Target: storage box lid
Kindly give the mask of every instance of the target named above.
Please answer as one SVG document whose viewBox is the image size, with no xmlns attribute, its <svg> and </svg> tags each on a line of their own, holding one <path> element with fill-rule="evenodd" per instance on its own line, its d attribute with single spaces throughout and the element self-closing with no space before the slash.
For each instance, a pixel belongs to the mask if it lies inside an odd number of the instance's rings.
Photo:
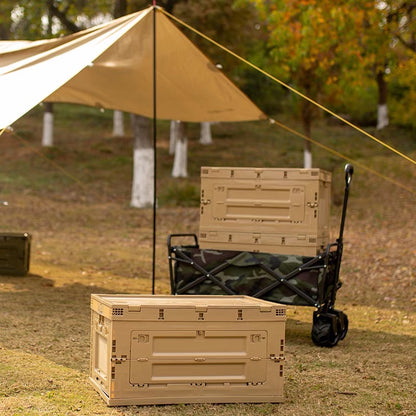
<svg viewBox="0 0 416 416">
<path fill-rule="evenodd" d="M 255 314 L 250 317 L 258 320 L 257 314 L 264 312 L 272 312 L 273 317 L 285 317 L 286 307 L 282 305 L 260 299 L 247 296 L 217 295 L 145 295 L 123 294 L 91 294 L 91 309 L 99 313 L 115 319 L 151 319 L 172 319 L 176 320 L 181 316 L 178 314 L 174 314 L 173 310 L 190 310 L 202 314 L 209 312 L 222 311 L 234 311 L 238 320 L 238 311 L 251 311 Z M 221 314 L 216 314 L 215 320 L 222 319 L 230 319 L 226 316 L 222 317 Z M 146 312 L 150 313 L 145 313 L 137 314 L 137 312 Z M 245 312 L 244 319 L 248 317 Z M 169 315 L 167 311 L 173 311 Z"/>
<path fill-rule="evenodd" d="M 316 168 L 307 169 L 305 168 L 269 168 L 247 167 L 201 167 L 201 178 L 237 179 L 281 180 L 281 179 L 294 180 L 321 180 L 327 182 L 331 182 L 331 173 L 322 169 Z"/>
<path fill-rule="evenodd" d="M 236 296 L 228 295 L 224 296 L 212 295 L 148 295 L 123 294 L 92 294 L 91 297 L 108 306 L 136 306 L 164 308 L 173 308 L 177 307 L 184 308 L 188 307 L 193 308 L 201 306 L 227 308 L 245 308 L 249 307 L 254 308 L 276 306 L 276 304 L 268 301 L 247 296 Z"/>
</svg>

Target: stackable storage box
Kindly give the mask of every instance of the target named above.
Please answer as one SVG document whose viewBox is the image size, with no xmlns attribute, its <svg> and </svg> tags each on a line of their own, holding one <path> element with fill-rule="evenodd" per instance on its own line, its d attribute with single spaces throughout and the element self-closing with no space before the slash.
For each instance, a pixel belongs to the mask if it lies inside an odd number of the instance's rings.
<svg viewBox="0 0 416 416">
<path fill-rule="evenodd" d="M 0 233 L 0 275 L 25 276 L 29 270 L 30 256 L 31 236 L 27 233 Z"/>
<path fill-rule="evenodd" d="M 91 299 L 91 360 L 90 379 L 95 388 L 109 405 L 189 403 L 280 402 L 283 398 L 283 372 L 286 312 L 285 306 L 245 296 L 168 296 L 106 295 L 92 294 Z"/>
<path fill-rule="evenodd" d="M 329 242 L 331 174 L 320 169 L 202 167 L 201 172 L 201 196 L 199 242 L 201 248 L 210 249 L 246 251 L 313 256 L 323 251 Z"/>
</svg>

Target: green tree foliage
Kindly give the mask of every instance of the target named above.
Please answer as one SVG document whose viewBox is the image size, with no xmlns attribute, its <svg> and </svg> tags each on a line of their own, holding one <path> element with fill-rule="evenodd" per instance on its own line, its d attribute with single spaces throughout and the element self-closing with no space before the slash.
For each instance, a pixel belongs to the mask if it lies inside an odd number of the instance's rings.
<svg viewBox="0 0 416 416">
<path fill-rule="evenodd" d="M 0 40 L 6 40 L 10 39 L 11 35 L 11 30 L 12 22 L 11 15 L 14 8 L 14 2 L 3 0 L 0 4 Z"/>
<path fill-rule="evenodd" d="M 394 53 L 391 47 L 391 35 L 388 28 L 385 10 L 382 3 L 374 0 L 362 0 L 357 8 L 353 10 L 352 18 L 357 22 L 354 33 L 355 37 L 350 45 L 355 50 L 356 58 L 344 71 L 340 79 L 340 90 L 339 99 L 332 103 L 336 107 L 343 104 L 342 111 L 351 115 L 356 122 L 363 124 L 374 124 L 377 119 L 376 105 L 387 105 L 388 76 L 396 62 Z"/>
<path fill-rule="evenodd" d="M 392 39 L 391 48 L 396 59 L 396 65 L 392 68 L 390 77 L 391 117 L 393 123 L 403 126 L 411 127 L 412 129 L 416 129 L 416 108 L 414 104 L 416 97 L 416 90 L 414 80 L 416 76 L 416 1 L 392 0 L 383 1 L 383 11 L 385 14 L 386 26 Z"/>
<path fill-rule="evenodd" d="M 327 103 L 334 103 L 340 95 L 341 91 L 340 79 L 350 77 L 353 71 L 364 63 L 363 49 L 359 45 L 365 42 L 364 35 L 364 29 L 368 22 L 368 17 L 370 10 L 374 9 L 374 3 L 360 0 L 341 0 L 336 2 L 329 0 L 253 0 L 261 14 L 269 30 L 270 57 L 275 63 L 273 72 L 278 78 L 291 83 L 304 94 L 313 99 Z M 301 99 L 298 107 L 305 133 L 310 136 L 312 122 L 316 114 L 316 109 L 310 102 Z"/>
<path fill-rule="evenodd" d="M 365 13 L 363 20 L 364 24 L 357 44 L 361 51 L 358 62 L 359 66 L 352 71 L 348 72 L 341 82 L 344 93 L 341 97 L 343 106 L 341 111 L 348 111 L 357 122 L 366 123 L 375 118 L 374 110 L 376 101 L 380 104 L 389 103 L 390 118 L 393 123 L 410 126 L 415 124 L 415 111 L 412 110 L 415 96 L 413 87 L 416 67 L 414 63 L 416 48 L 416 21 L 415 17 L 416 9 L 416 2 L 390 0 L 381 2 L 380 1 L 362 1 L 362 6 Z M 375 97 L 371 98 L 371 94 L 378 95 L 378 101 Z M 387 91 L 389 91 L 389 98 L 387 101 Z"/>
<path fill-rule="evenodd" d="M 352 113 L 359 122 L 375 121 L 377 104 L 387 104 L 388 82 L 390 86 L 393 109 L 392 119 L 407 124 L 415 117 L 405 117 L 404 109 L 409 108 L 414 101 L 412 76 L 415 75 L 413 61 L 416 50 L 416 1 L 396 0 L 340 0 L 336 2 L 328 0 L 240 0 L 240 2 L 250 2 L 256 5 L 268 29 L 269 34 L 270 60 L 275 64 L 271 72 L 284 81 L 290 83 L 306 95 L 315 100 L 347 113 Z M 316 115 L 316 108 L 306 101 L 297 98 L 297 110 L 301 118 L 306 134 L 310 134 L 312 121 Z"/>
<path fill-rule="evenodd" d="M 36 39 L 62 35 L 72 33 L 98 23 L 109 18 L 112 4 L 112 0 L 24 0 L 17 1 L 13 0 L 2 0 L 1 5 L 0 34 L 3 39 Z"/>
<path fill-rule="evenodd" d="M 416 107 L 414 103 L 416 103 L 416 87 L 415 83 L 416 73 L 416 56 L 412 56 L 407 59 L 400 62 L 397 67 L 397 70 L 391 78 L 390 86 L 391 108 L 391 117 L 392 123 L 398 125 L 416 130 Z"/>
<path fill-rule="evenodd" d="M 386 19 L 388 27 L 394 38 L 403 46 L 412 52 L 416 52 L 416 1 L 393 0 L 382 1 L 383 8 L 386 14 Z"/>
</svg>

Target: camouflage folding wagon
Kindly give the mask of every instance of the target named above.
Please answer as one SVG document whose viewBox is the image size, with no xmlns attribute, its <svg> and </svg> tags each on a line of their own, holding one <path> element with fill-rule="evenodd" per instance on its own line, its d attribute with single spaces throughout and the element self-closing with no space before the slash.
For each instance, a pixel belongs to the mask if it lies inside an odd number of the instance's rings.
<svg viewBox="0 0 416 416">
<path fill-rule="evenodd" d="M 252 252 L 200 249 L 196 234 L 171 234 L 168 239 L 168 253 L 172 294 L 225 295 L 246 295 L 288 305 L 311 306 L 316 308 L 313 314 L 312 339 L 315 344 L 324 347 L 333 347 L 346 336 L 348 329 L 348 319 L 346 314 L 335 308 L 336 291 L 341 287 L 339 276 L 343 245 L 343 232 L 350 184 L 353 172 L 353 165 L 347 164 L 345 168 L 345 176 L 346 182 L 339 237 L 336 242 L 328 245 L 325 252 L 313 257 Z M 173 240 L 180 240 L 192 238 L 190 245 L 174 245 Z"/>
</svg>

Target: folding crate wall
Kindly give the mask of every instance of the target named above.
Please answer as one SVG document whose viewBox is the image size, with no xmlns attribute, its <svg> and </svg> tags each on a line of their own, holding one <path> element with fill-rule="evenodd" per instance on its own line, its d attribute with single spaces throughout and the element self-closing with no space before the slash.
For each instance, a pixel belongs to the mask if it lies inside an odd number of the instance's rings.
<svg viewBox="0 0 416 416">
<path fill-rule="evenodd" d="M 199 239 L 200 247 L 206 249 L 247 251 L 314 256 L 325 249 L 330 240 L 330 214 L 331 174 L 321 169 L 216 167 L 201 167 L 201 194 Z"/>
<path fill-rule="evenodd" d="M 91 358 L 90 381 L 108 405 L 161 404 L 176 403 L 279 402 L 283 399 L 284 353 L 286 309 L 283 305 L 243 296 L 189 296 L 91 295 Z"/>
</svg>

